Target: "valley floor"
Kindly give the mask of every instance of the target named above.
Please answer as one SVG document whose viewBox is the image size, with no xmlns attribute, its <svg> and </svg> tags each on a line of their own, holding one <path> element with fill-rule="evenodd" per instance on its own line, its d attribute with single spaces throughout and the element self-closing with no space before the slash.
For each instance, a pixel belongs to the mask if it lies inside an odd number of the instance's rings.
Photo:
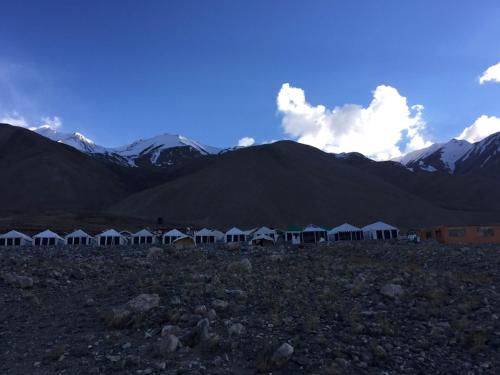
<svg viewBox="0 0 500 375">
<path fill-rule="evenodd" d="M 357 244 L 327 245 L 323 247 L 226 250 L 118 249 L 43 250 L 27 249 L 0 253 L 0 374 L 251 374 L 260 372 L 278 374 L 324 374 L 500 373 L 500 247 L 451 247 L 434 244 L 397 244 L 364 242 Z"/>
</svg>

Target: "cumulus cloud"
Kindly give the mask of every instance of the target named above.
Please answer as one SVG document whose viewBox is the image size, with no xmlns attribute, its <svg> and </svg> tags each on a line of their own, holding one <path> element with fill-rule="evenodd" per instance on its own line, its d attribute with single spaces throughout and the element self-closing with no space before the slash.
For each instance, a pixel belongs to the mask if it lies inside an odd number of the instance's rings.
<svg viewBox="0 0 500 375">
<path fill-rule="evenodd" d="M 373 93 L 373 99 L 367 107 L 356 104 L 347 104 L 329 109 L 323 105 L 313 105 L 307 102 L 304 91 L 300 88 L 293 87 L 286 83 L 282 86 L 277 98 L 277 109 L 283 115 L 282 127 L 286 134 L 305 144 L 311 145 L 328 152 L 351 152 L 355 151 L 377 160 L 385 160 L 399 157 L 404 154 L 433 144 L 426 139 L 425 132 L 426 125 L 422 117 L 423 106 L 419 105 L 409 106 L 405 97 L 401 96 L 397 90 L 391 86 L 381 85 L 377 87 Z"/>
<path fill-rule="evenodd" d="M 462 140 L 466 140 L 472 143 L 480 141 L 485 138 L 492 134 L 500 131 L 500 118 L 493 116 L 489 116 L 483 115 L 478 118 L 475 121 L 472 125 L 464 129 L 462 133 L 456 139 Z"/>
<path fill-rule="evenodd" d="M 53 130 L 57 130 L 62 127 L 62 122 L 59 116 L 49 117 L 42 117 L 38 125 L 30 125 L 29 123 L 23 116 L 16 112 L 6 114 L 0 118 L 0 123 L 4 123 L 9 124 L 15 126 L 23 127 L 33 131 L 43 128 L 45 128 Z"/>
<path fill-rule="evenodd" d="M 481 75 L 479 79 L 479 83 L 482 84 L 486 82 L 492 81 L 493 82 L 500 82 L 500 62 L 490 67 Z"/>
<path fill-rule="evenodd" d="M 242 137 L 238 142 L 238 146 L 241 147 L 247 147 L 251 146 L 255 144 L 255 139 L 251 137 Z"/>
</svg>

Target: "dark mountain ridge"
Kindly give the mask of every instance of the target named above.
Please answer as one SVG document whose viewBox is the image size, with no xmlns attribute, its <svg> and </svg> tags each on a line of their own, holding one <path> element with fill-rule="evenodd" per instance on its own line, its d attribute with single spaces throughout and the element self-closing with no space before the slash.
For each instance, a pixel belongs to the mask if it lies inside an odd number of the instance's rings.
<svg viewBox="0 0 500 375">
<path fill-rule="evenodd" d="M 357 153 L 337 155 L 326 153 L 312 147 L 289 141 L 232 150 L 219 154 L 189 156 L 190 150 L 181 148 L 182 160 L 169 168 L 153 168 L 147 163 L 142 167 L 139 159 L 136 167 L 127 167 L 113 162 L 100 155 L 88 155 L 62 143 L 55 142 L 23 128 L 0 125 L 0 214 L 13 219 L 45 216 L 49 227 L 52 217 L 67 215 L 75 217 L 82 213 L 112 218 L 115 224 L 119 218 L 137 218 L 138 222 L 155 224 L 160 217 L 165 223 L 226 228 L 233 225 L 248 227 L 263 225 L 281 227 L 314 223 L 331 227 L 347 221 L 360 226 L 380 219 L 405 227 L 412 227 L 443 223 L 469 223 L 500 221 L 500 181 L 497 174 L 498 138 L 492 137 L 476 152 L 471 151 L 469 159 L 477 158 L 484 167 L 457 167 L 460 173 L 412 171 L 396 162 L 375 162 Z M 485 157 L 485 151 L 492 155 Z"/>
</svg>

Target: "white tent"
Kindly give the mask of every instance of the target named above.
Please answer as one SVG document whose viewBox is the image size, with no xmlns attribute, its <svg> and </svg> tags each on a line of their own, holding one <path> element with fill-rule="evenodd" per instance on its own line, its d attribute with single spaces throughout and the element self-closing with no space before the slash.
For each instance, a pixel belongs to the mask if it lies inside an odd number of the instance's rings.
<svg viewBox="0 0 500 375">
<path fill-rule="evenodd" d="M 36 246 L 55 246 L 64 245 L 65 242 L 64 239 L 57 234 L 49 230 L 45 230 L 45 231 L 39 233 L 34 236 L 33 237 L 33 245 Z"/>
<path fill-rule="evenodd" d="M 214 230 L 212 231 L 216 238 L 216 242 L 224 242 L 225 235 L 224 234 L 224 233 L 218 230 Z"/>
<path fill-rule="evenodd" d="M 82 230 L 80 229 L 79 229 L 65 236 L 65 243 L 68 245 L 84 245 L 82 246 L 90 245 L 94 242 L 94 238 Z"/>
<path fill-rule="evenodd" d="M 269 246 L 274 245 L 276 241 L 275 240 L 274 238 L 269 236 L 270 235 L 262 234 L 255 234 L 252 238 L 250 242 L 251 246 L 252 245 Z"/>
<path fill-rule="evenodd" d="M 185 234 L 180 231 L 176 229 L 173 229 L 163 234 L 162 239 L 163 244 L 172 244 L 175 240 L 180 238 L 186 236 Z"/>
<path fill-rule="evenodd" d="M 397 239 L 399 234 L 399 230 L 395 227 L 380 221 L 373 223 L 368 225 L 362 228 L 364 234 L 364 238 L 367 239 L 385 240 L 390 239 Z"/>
<path fill-rule="evenodd" d="M 248 232 L 245 232 L 239 229 L 240 228 L 233 227 L 225 233 L 225 241 L 226 243 L 239 242 L 245 242 L 247 238 Z"/>
<path fill-rule="evenodd" d="M 359 228 L 347 223 L 345 223 L 332 229 L 328 233 L 328 239 L 331 241 L 342 241 L 363 240 L 363 231 Z"/>
<path fill-rule="evenodd" d="M 194 237 L 196 244 L 206 244 L 215 243 L 216 241 L 216 234 L 212 230 L 205 228 L 202 229 L 198 231 L 195 231 Z"/>
<path fill-rule="evenodd" d="M 27 246 L 32 244 L 32 238 L 24 234 L 14 230 L 12 230 L 7 233 L 0 235 L 0 247 L 7 246 L 5 247 L 10 247 Z"/>
<path fill-rule="evenodd" d="M 132 243 L 137 245 L 138 244 L 152 244 L 155 242 L 155 238 L 154 234 L 149 231 L 145 229 L 143 229 L 132 235 Z"/>
<path fill-rule="evenodd" d="M 325 229 L 314 225 L 310 223 L 302 232 L 302 239 L 304 243 L 315 243 L 322 242 L 326 241 L 328 237 Z"/>
<path fill-rule="evenodd" d="M 97 244 L 100 246 L 114 246 L 123 245 L 127 244 L 127 241 L 125 237 L 114 229 L 110 229 L 101 233 L 96 236 Z"/>
<path fill-rule="evenodd" d="M 254 236 L 262 235 L 270 237 L 271 237 L 275 242 L 277 238 L 277 234 L 276 230 L 264 226 L 257 229 L 257 230 L 253 232 L 253 236 L 256 237 Z"/>
</svg>

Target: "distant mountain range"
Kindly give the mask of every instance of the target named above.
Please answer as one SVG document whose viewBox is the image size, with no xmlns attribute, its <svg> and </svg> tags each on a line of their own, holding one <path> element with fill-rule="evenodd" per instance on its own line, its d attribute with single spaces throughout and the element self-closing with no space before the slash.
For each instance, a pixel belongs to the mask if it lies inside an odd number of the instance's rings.
<svg viewBox="0 0 500 375">
<path fill-rule="evenodd" d="M 184 156 L 188 158 L 198 154 L 203 155 L 214 155 L 232 149 L 224 149 L 205 145 L 181 135 L 165 134 L 146 139 L 141 139 L 125 146 L 114 148 L 108 148 L 97 145 L 91 140 L 79 132 L 65 133 L 55 130 L 48 126 L 43 126 L 34 131 L 52 140 L 66 144 L 86 153 L 103 155 L 117 162 L 130 166 L 135 166 L 148 164 L 152 166 L 172 166 L 179 157 L 179 149 L 183 149 Z M 426 148 L 412 152 L 400 158 L 392 160 L 402 164 L 412 171 L 421 171 L 434 172 L 439 171 L 451 174 L 467 172 L 474 168 L 489 169 L 497 166 L 500 152 L 500 133 L 495 133 L 481 141 L 473 144 L 463 140 L 453 139 L 445 143 L 436 143 Z M 353 153 L 336 154 L 340 159 Z M 189 148 L 191 152 L 186 155 L 185 148 Z"/>
<path fill-rule="evenodd" d="M 66 144 L 75 148 L 80 151 L 90 154 L 98 154 L 125 165 L 134 166 L 149 164 L 153 166 L 172 166 L 178 156 L 174 150 L 181 148 L 188 148 L 192 151 L 191 155 L 196 154 L 206 155 L 219 153 L 223 149 L 204 145 L 181 135 L 165 134 L 146 139 L 141 139 L 125 146 L 114 148 L 107 148 L 96 144 L 91 140 L 79 132 L 67 133 L 60 132 L 48 126 L 43 126 L 33 130 L 37 133 L 54 141 Z"/>
<path fill-rule="evenodd" d="M 165 135 L 135 142 L 128 146 L 110 149 L 97 145 L 79 133 L 63 134 L 44 127 L 33 132 L 26 129 L 3 124 L 0 128 L 0 224 L 18 221 L 26 224 L 41 216 L 48 227 L 55 216 L 59 225 L 77 225 L 61 219 L 62 215 L 89 215 L 120 218 L 136 218 L 154 227 L 159 219 L 166 225 L 214 226 L 223 229 L 233 225 L 247 227 L 262 225 L 281 227 L 313 223 L 332 227 L 347 221 L 358 226 L 381 219 L 406 228 L 445 223 L 475 223 L 500 221 L 500 132 L 474 144 L 453 140 L 406 156 L 399 161 L 376 162 L 358 153 L 331 154 L 291 141 L 281 141 L 272 144 L 223 150 L 207 146 L 179 135 Z"/>
</svg>

